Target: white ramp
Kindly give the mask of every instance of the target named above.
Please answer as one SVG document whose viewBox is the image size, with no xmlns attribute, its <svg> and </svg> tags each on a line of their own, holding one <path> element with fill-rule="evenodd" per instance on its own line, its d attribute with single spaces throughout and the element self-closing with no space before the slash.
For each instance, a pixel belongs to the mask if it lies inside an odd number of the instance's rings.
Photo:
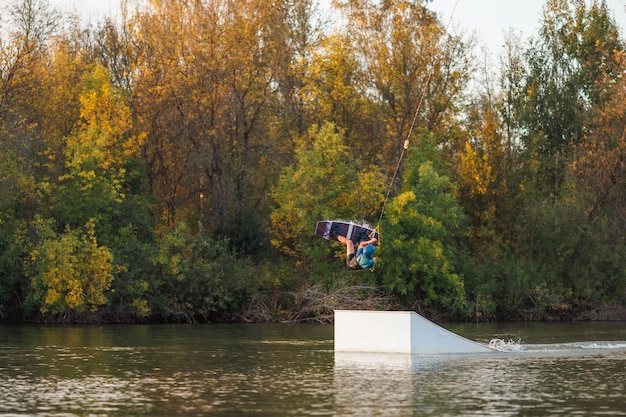
<svg viewBox="0 0 626 417">
<path fill-rule="evenodd" d="M 336 310 L 334 324 L 334 344 L 335 352 L 403 353 L 416 354 L 437 354 L 482 353 L 495 352 L 491 348 L 460 336 L 441 327 L 412 311 L 372 311 L 350 310 Z"/>
</svg>

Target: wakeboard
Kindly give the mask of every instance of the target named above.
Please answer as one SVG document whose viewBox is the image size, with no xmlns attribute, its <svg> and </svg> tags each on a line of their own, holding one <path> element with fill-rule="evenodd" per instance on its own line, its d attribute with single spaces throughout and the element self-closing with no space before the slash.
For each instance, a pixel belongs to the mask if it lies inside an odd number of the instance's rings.
<svg viewBox="0 0 626 417">
<path fill-rule="evenodd" d="M 326 221 L 318 221 L 316 227 L 316 235 L 325 239 L 337 241 L 337 236 L 340 235 L 345 237 L 350 240 L 356 245 L 363 241 L 369 240 L 376 237 L 377 241 L 376 246 L 380 240 L 379 233 L 375 230 L 365 225 L 349 222 L 335 220 L 335 221 L 328 220 Z"/>
</svg>

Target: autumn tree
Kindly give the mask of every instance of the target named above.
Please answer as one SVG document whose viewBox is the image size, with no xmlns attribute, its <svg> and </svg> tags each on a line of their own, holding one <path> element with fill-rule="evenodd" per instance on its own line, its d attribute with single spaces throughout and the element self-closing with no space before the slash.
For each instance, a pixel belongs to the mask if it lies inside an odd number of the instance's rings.
<svg viewBox="0 0 626 417">
<path fill-rule="evenodd" d="M 594 195 L 587 180 L 601 178 L 599 166 L 612 166 L 603 162 L 604 149 L 616 150 L 620 134 L 608 126 L 620 126 L 616 119 L 596 116 L 613 114 L 620 90 L 613 88 L 620 73 L 623 42 L 604 1 L 548 0 L 544 7 L 539 37 L 526 52 L 522 63 L 511 60 L 505 70 L 506 86 L 502 114 L 508 134 L 512 133 L 518 149 L 512 166 L 516 173 L 519 197 L 516 201 L 515 234 L 510 234 L 509 241 L 516 257 L 516 268 L 509 268 L 508 279 L 503 282 L 498 302 L 504 314 L 520 314 L 527 318 L 537 318 L 575 315 L 613 298 L 604 291 L 604 284 L 618 292 L 623 292 L 623 283 L 616 272 L 614 259 L 621 257 L 621 239 L 607 238 L 614 227 L 604 214 L 592 219 L 587 214 L 594 201 L 602 201 L 602 192 Z"/>
<path fill-rule="evenodd" d="M 17 164 L 24 177 L 29 177 L 36 183 L 50 177 L 47 167 L 58 167 L 59 163 L 53 161 L 58 154 L 52 151 L 59 138 L 59 133 L 51 123 L 55 115 L 66 114 L 63 110 L 56 108 L 55 98 L 63 87 L 51 74 L 54 72 L 51 56 L 55 51 L 53 38 L 58 35 L 60 14 L 51 9 L 46 1 L 38 0 L 24 0 L 9 7 L 10 20 L 7 29 L 8 39 L 4 39 L 1 54 L 1 75 L 0 110 L 3 133 L 2 147 L 3 153 Z M 51 86 L 43 92 L 37 92 L 39 85 Z M 71 109 L 71 100 L 62 104 Z M 22 214 L 33 214 L 33 207 Z"/>
<path fill-rule="evenodd" d="M 310 68 L 319 61 L 316 55 L 327 51 L 325 37 L 334 35 L 325 35 L 324 27 L 327 22 L 320 18 L 319 2 L 311 0 L 300 0 L 293 2 L 275 2 L 274 7 L 274 27 L 270 41 L 273 46 L 272 56 L 268 58 L 271 77 L 275 85 L 274 93 L 269 104 L 271 117 L 270 134 L 283 145 L 275 159 L 282 162 L 292 162 L 293 150 L 293 140 L 306 132 L 311 125 L 320 123 L 314 102 L 316 97 L 309 90 L 311 84 L 315 84 L 316 75 L 321 75 Z"/>
<path fill-rule="evenodd" d="M 315 49 L 305 79 L 305 84 L 302 91 L 314 123 L 320 125 L 326 122 L 332 122 L 339 128 L 344 130 L 346 138 L 353 146 L 354 155 L 371 162 L 381 164 L 381 146 L 388 132 L 380 122 L 379 108 L 367 93 L 369 86 L 366 75 L 359 63 L 359 56 L 348 36 L 335 32 L 320 42 L 319 47 Z"/>
<path fill-rule="evenodd" d="M 12 304 L 11 310 L 13 315 L 19 314 L 19 305 L 27 288 L 22 262 L 27 241 L 25 230 L 38 212 L 54 210 L 54 204 L 46 197 L 65 166 L 62 155 L 63 138 L 72 128 L 78 117 L 76 86 L 84 65 L 81 55 L 82 40 L 71 23 L 71 19 L 66 19 L 45 0 L 20 0 L 3 10 L 7 19 L 3 23 L 0 53 L 0 172 L 2 186 L 0 210 L 1 259 L 0 278 L 0 298 Z"/>
<path fill-rule="evenodd" d="M 30 304 L 41 312 L 60 316 L 62 320 L 70 320 L 78 314 L 89 312 L 94 313 L 107 302 L 106 294 L 113 278 L 113 261 L 111 253 L 108 248 L 98 245 L 95 235 L 93 223 L 88 223 L 81 229 L 67 229 L 64 233 L 56 234 L 53 222 L 38 218 L 35 224 L 38 237 L 37 242 L 30 252 L 28 274 L 31 278 L 33 289 L 29 296 Z"/>
<path fill-rule="evenodd" d="M 119 215 L 120 206 L 128 191 L 126 183 L 128 163 L 136 155 L 141 139 L 130 136 L 130 111 L 125 98 L 121 91 L 111 84 L 109 73 L 104 67 L 96 66 L 91 73 L 85 77 L 83 90 L 80 96 L 81 106 L 81 124 L 68 138 L 65 147 L 66 175 L 61 176 L 63 203 L 66 213 L 64 219 L 66 224 L 76 225 L 85 223 L 91 219 L 95 219 L 109 223 L 112 216 Z"/>
<path fill-rule="evenodd" d="M 469 50 L 460 38 L 448 36 L 437 16 L 420 1 L 403 1 L 376 2 L 365 0 L 349 0 L 336 2 L 347 18 L 347 37 L 353 41 L 365 74 L 370 83 L 364 89 L 381 108 L 380 122 L 386 127 L 385 138 L 369 137 L 360 140 L 374 142 L 385 157 L 385 163 L 389 171 L 393 171 L 404 142 L 415 127 L 413 133 L 424 131 L 445 132 L 450 125 L 455 123 L 451 120 L 454 108 L 462 97 L 462 90 L 469 79 Z M 437 136 L 443 141 L 447 139 L 445 134 Z"/>
<path fill-rule="evenodd" d="M 459 147 L 457 157 L 453 166 L 456 180 L 459 185 L 458 199 L 468 217 L 469 230 L 466 242 L 472 255 L 474 266 L 472 273 L 465 275 L 465 287 L 468 298 L 474 305 L 474 314 L 485 319 L 494 313 L 498 294 L 503 287 L 510 288 L 509 276 L 515 261 L 515 223 L 518 213 L 517 203 L 519 196 L 519 177 L 516 173 L 515 161 L 519 152 L 518 129 L 516 125 L 515 108 L 510 104 L 506 105 L 505 96 L 512 94 L 511 90 L 517 88 L 516 80 L 521 76 L 519 69 L 521 54 L 516 38 L 510 33 L 505 44 L 506 49 L 500 65 L 506 69 L 498 84 L 490 68 L 489 57 L 485 54 L 482 70 L 478 72 L 475 92 L 469 100 L 465 111 L 466 117 L 463 124 L 463 131 L 466 138 L 463 147 Z"/>
<path fill-rule="evenodd" d="M 520 95 L 512 98 L 519 103 L 520 125 L 526 133 L 521 137 L 528 160 L 539 161 L 538 165 L 527 164 L 526 169 L 531 176 L 550 192 L 557 192 L 565 181 L 565 167 L 573 156 L 574 147 L 580 143 L 586 133 L 584 114 L 590 107 L 601 103 L 608 98 L 597 82 L 604 75 L 610 76 L 619 72 L 616 53 L 624 48 L 618 38 L 618 30 L 608 11 L 605 1 L 595 1 L 588 7 L 584 0 L 548 0 L 544 7 L 539 38 L 527 53 L 528 76 L 522 81 L 524 87 L 518 90 Z"/>
<path fill-rule="evenodd" d="M 288 146 L 292 134 L 279 131 L 286 113 L 276 111 L 278 105 L 291 103 L 294 86 L 285 86 L 297 74 L 291 69 L 296 51 L 304 56 L 306 46 L 308 9 L 305 2 L 288 3 L 277 2 L 271 7 L 264 1 L 170 2 L 154 0 L 146 3 L 127 23 L 138 58 L 139 77 L 132 95 L 138 123 L 136 127 L 147 134 L 144 152 L 151 189 L 160 201 L 163 218 L 170 227 L 180 220 L 194 226 L 198 220 L 203 222 L 211 233 L 238 238 L 236 244 L 253 251 L 263 229 L 262 219 L 267 213 L 267 200 L 264 191 L 277 177 L 280 167 L 292 154 Z"/>
<path fill-rule="evenodd" d="M 624 116 L 626 109 L 626 90 L 623 78 L 607 74 L 597 81 L 597 86 L 608 99 L 590 109 L 586 117 L 587 133 L 576 149 L 576 158 L 568 167 L 568 172 L 576 182 L 575 194 L 578 206 L 582 209 L 578 223 L 579 227 L 586 226 L 583 235 L 574 248 L 566 270 L 569 280 L 581 289 L 580 294 L 586 305 L 591 305 L 619 303 L 626 294 L 626 280 L 620 260 L 626 256 L 626 243 L 622 231 L 626 225 L 626 208 L 623 197 L 625 191 L 626 181 L 624 174 L 626 166 L 626 120 Z M 615 51 L 614 59 L 620 59 L 624 68 L 624 51 Z"/>
</svg>

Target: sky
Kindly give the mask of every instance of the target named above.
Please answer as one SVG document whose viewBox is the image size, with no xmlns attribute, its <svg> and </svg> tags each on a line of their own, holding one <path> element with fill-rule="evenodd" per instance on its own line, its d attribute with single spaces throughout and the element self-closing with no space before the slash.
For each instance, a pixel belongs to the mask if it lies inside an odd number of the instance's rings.
<svg viewBox="0 0 626 417">
<path fill-rule="evenodd" d="M 524 40 L 532 36 L 536 37 L 540 25 L 541 13 L 545 0 L 432 0 L 429 7 L 437 12 L 445 26 L 450 22 L 450 30 L 456 32 L 456 28 L 460 28 L 470 34 L 475 34 L 480 44 L 488 47 L 492 54 L 498 54 L 503 47 L 504 39 L 504 33 L 511 29 Z M 621 29 L 622 37 L 626 40 L 626 0 L 606 0 L 607 5 L 611 11 L 616 22 Z"/>
<path fill-rule="evenodd" d="M 505 33 L 512 29 L 524 40 L 537 34 L 542 8 L 546 0 L 432 0 L 429 4 L 430 8 L 439 13 L 442 22 L 446 25 L 450 22 L 450 29 L 454 32 L 461 30 L 469 34 L 476 35 L 479 45 L 487 47 L 492 54 L 497 55 L 502 48 Z M 77 12 L 87 19 L 96 20 L 105 15 L 116 14 L 121 0 L 49 0 L 51 4 L 66 12 Z M 606 0 L 618 24 L 622 29 L 623 38 L 626 38 L 626 0 Z M 12 3 L 16 0 L 0 0 L 0 8 Z"/>
</svg>

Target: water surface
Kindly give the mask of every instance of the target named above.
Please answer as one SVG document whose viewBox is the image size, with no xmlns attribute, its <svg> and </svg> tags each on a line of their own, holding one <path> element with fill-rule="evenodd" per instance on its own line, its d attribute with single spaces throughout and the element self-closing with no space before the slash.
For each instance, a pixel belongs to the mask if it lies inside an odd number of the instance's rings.
<svg viewBox="0 0 626 417">
<path fill-rule="evenodd" d="M 333 350 L 333 326 L 307 325 L 160 325 L 47 327 L 43 326 L 0 326 L 0 416 L 109 416 L 136 415 L 156 416 L 183 415 L 240 416 L 523 416 L 626 415 L 626 323 L 451 324 L 444 327 L 485 344 L 497 338 L 503 351 L 492 354 L 427 356 L 335 354 Z"/>
</svg>

